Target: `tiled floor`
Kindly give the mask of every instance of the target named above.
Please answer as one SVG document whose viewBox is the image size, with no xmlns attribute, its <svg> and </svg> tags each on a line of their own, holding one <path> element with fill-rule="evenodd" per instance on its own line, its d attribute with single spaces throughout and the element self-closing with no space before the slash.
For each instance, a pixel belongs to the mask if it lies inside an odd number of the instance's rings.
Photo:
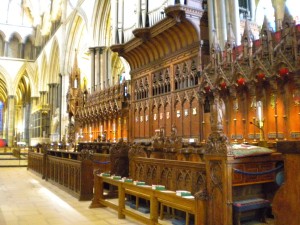
<svg viewBox="0 0 300 225">
<path fill-rule="evenodd" d="M 64 191 L 45 181 L 31 172 L 27 171 L 27 168 L 0 168 L 0 225 L 84 225 L 139 225 L 140 223 L 129 218 L 123 220 L 117 218 L 117 213 L 109 208 L 100 208 L 90 209 L 89 207 L 90 201 L 79 201 L 75 198 Z"/>
</svg>

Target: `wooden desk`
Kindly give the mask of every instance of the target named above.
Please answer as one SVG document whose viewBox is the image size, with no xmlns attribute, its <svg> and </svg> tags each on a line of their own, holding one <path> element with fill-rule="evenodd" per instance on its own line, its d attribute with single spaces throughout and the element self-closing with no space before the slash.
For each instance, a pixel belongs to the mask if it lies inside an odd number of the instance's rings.
<svg viewBox="0 0 300 225">
<path fill-rule="evenodd" d="M 118 212 L 118 218 L 121 219 L 125 218 L 126 215 L 134 218 L 146 224 L 160 224 L 158 220 L 159 214 L 159 203 L 182 211 L 186 213 L 186 223 L 189 224 L 189 215 L 193 213 L 195 220 L 195 225 L 205 225 L 205 206 L 203 201 L 195 199 L 189 199 L 178 196 L 173 191 L 167 192 L 155 190 L 148 186 L 140 186 L 125 182 L 113 179 L 109 177 L 104 177 L 100 175 L 95 175 L 95 184 L 99 188 L 95 188 L 94 197 L 93 201 L 90 207 L 92 208 L 99 207 L 110 207 Z M 127 194 L 131 195 L 148 200 L 150 203 L 150 216 L 142 215 L 140 213 L 136 212 L 125 207 L 125 195 Z M 118 200 L 117 204 L 116 204 L 104 198 L 104 191 L 103 186 L 105 182 L 118 188 Z"/>
</svg>

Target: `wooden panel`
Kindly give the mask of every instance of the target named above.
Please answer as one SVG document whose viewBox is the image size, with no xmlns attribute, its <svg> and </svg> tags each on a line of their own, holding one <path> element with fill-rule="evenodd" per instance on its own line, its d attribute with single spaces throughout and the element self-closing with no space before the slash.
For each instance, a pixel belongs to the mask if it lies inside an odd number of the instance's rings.
<svg viewBox="0 0 300 225">
<path fill-rule="evenodd" d="M 234 186 L 239 185 L 245 185 L 255 183 L 261 183 L 274 181 L 275 177 L 275 173 L 266 174 L 260 175 L 250 175 L 240 174 L 236 172 L 233 169 L 233 184 Z M 275 168 L 275 162 L 260 162 L 256 163 L 238 164 L 237 164 L 232 168 L 237 169 L 241 171 L 252 173 L 257 173 L 267 171 Z"/>
<path fill-rule="evenodd" d="M 91 200 L 93 193 L 93 168 L 92 161 L 88 160 L 83 160 L 83 161 L 61 158 L 53 156 L 47 156 L 47 169 L 46 180 L 53 182 L 57 185 L 61 187 L 69 193 L 76 197 L 80 200 Z"/>
<path fill-rule="evenodd" d="M 277 143 L 278 150 L 284 154 L 284 182 L 283 184 L 275 195 L 273 203 L 273 210 L 275 218 L 275 225 L 285 225 L 287 224 L 292 225 L 296 225 L 300 224 L 299 204 L 300 194 L 300 176 L 297 174 L 300 170 L 300 141 L 283 141 Z"/>
<path fill-rule="evenodd" d="M 44 177 L 44 173 L 45 161 L 44 154 L 32 152 L 29 151 L 28 154 L 28 169 L 29 169 L 35 172 L 43 177 Z"/>
<path fill-rule="evenodd" d="M 136 180 L 141 180 L 145 181 L 149 184 L 158 184 L 165 185 L 167 189 L 173 190 L 174 191 L 182 189 L 190 191 L 194 194 L 205 186 L 205 163 L 197 162 L 180 161 L 180 163 L 176 160 L 168 160 L 149 158 L 136 157 L 130 162 L 132 169 L 131 177 Z"/>
<path fill-rule="evenodd" d="M 190 120 L 191 126 L 191 136 L 199 136 L 200 132 L 200 123 L 201 125 L 200 118 L 200 107 L 199 109 L 198 104 L 196 98 L 194 98 L 191 104 Z"/>
</svg>

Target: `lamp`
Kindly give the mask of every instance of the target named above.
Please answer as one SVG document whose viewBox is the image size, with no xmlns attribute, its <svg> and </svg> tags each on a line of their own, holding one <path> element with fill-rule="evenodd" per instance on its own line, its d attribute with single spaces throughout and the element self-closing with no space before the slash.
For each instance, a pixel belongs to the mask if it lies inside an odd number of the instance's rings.
<svg viewBox="0 0 300 225">
<path fill-rule="evenodd" d="M 265 136 L 263 128 L 263 124 L 262 126 L 260 126 L 252 122 L 249 123 L 251 124 L 258 128 L 261 132 L 261 138 L 258 145 L 263 147 L 267 147 L 267 142 L 265 140 Z"/>
</svg>

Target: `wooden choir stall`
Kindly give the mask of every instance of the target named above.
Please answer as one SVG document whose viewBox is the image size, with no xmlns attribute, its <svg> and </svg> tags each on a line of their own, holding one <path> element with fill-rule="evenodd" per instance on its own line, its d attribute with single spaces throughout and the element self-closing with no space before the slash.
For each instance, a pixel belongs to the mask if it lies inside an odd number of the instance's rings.
<svg viewBox="0 0 300 225">
<path fill-rule="evenodd" d="M 74 142 L 77 135 L 82 143 L 75 152 L 47 151 L 46 155 L 38 153 L 29 153 L 28 167 L 59 184 L 65 184 L 66 180 L 62 171 L 73 171 L 73 163 L 80 166 L 86 157 L 82 153 L 92 151 L 94 155 L 109 147 L 110 166 L 106 168 L 91 166 L 86 177 L 88 184 L 93 184 L 89 197 L 93 196 L 90 208 L 109 207 L 116 210 L 120 219 L 130 216 L 146 224 L 163 224 L 170 219 L 173 224 L 218 225 L 238 225 L 246 221 L 257 221 L 264 222 L 270 218 L 275 224 L 294 225 L 299 224 L 298 204 L 299 194 L 299 178 L 296 174 L 299 169 L 300 111 L 300 25 L 295 25 L 288 14 L 284 17 L 282 29 L 274 33 L 270 28 L 266 17 L 257 40 L 252 39 L 249 21 L 245 20 L 241 44 L 237 47 L 230 27 L 225 49 L 221 50 L 216 33 L 212 33 L 212 43 L 209 43 L 207 17 L 202 8 L 202 1 L 194 0 L 186 4 L 166 7 L 163 11 L 166 17 L 153 26 L 143 29 L 138 27 L 134 32 L 134 38 L 126 43 L 111 46 L 111 50 L 126 60 L 130 67 L 131 80 L 104 89 L 91 92 L 70 86 L 68 98 L 70 121 L 75 121 L 70 127 L 69 139 Z M 77 180 L 83 168 L 78 166 L 71 176 Z M 280 186 L 278 178 L 283 172 L 285 176 L 284 184 Z"/>
</svg>

